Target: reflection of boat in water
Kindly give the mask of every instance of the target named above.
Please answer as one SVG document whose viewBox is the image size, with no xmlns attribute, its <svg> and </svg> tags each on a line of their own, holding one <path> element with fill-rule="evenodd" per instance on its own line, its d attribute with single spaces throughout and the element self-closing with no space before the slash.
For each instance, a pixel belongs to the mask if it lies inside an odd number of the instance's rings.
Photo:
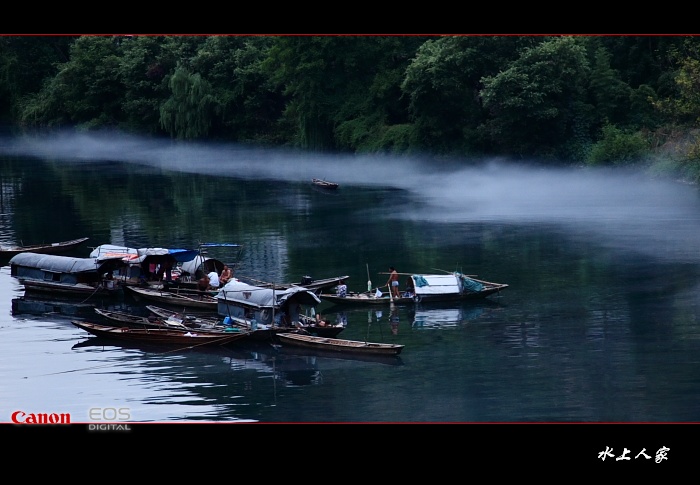
<svg viewBox="0 0 700 485">
<path fill-rule="evenodd" d="M 90 316 L 94 315 L 95 304 L 91 303 L 82 303 L 70 300 L 52 299 L 48 298 L 40 299 L 32 298 L 26 295 L 22 297 L 12 299 L 12 315 L 16 316 L 24 314 L 39 315 L 52 315 L 63 316 L 72 318 L 78 316 Z"/>
<path fill-rule="evenodd" d="M 323 383 L 317 357 L 298 355 L 282 355 L 272 345 L 251 341 L 247 341 L 233 347 L 210 346 L 171 348 L 165 348 L 142 342 L 120 341 L 102 337 L 90 337 L 73 345 L 72 349 L 77 351 L 114 352 L 123 349 L 130 349 L 145 352 L 154 352 L 200 359 L 204 362 L 200 365 L 192 365 L 188 367 L 199 369 L 199 374 L 208 369 L 212 370 L 217 369 L 219 373 L 222 366 L 226 366 L 232 372 L 239 373 L 243 375 L 253 373 L 272 378 L 276 384 L 298 386 L 318 384 Z"/>
<path fill-rule="evenodd" d="M 482 317 L 487 310 L 499 307 L 500 303 L 486 301 L 476 303 L 460 305 L 445 305 L 436 307 L 434 306 L 427 307 L 417 306 L 413 312 L 409 312 L 412 322 L 412 327 L 422 329 L 436 329 L 456 327 L 463 325 L 466 322 L 476 320 Z"/>
</svg>

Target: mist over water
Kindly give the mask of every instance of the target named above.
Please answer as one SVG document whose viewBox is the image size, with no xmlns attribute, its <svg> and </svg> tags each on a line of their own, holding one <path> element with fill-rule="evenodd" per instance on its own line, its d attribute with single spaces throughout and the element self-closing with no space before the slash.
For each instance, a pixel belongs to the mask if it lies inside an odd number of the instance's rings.
<svg viewBox="0 0 700 485">
<path fill-rule="evenodd" d="M 547 168 L 494 160 L 470 161 L 468 166 L 457 163 L 443 163 L 419 157 L 396 157 L 373 155 L 344 155 L 312 154 L 292 150 L 253 148 L 235 144 L 182 142 L 110 133 L 73 133 L 39 136 L 25 136 L 0 139 L 0 154 L 38 157 L 57 160 L 94 162 L 115 161 L 140 164 L 167 170 L 249 179 L 307 182 L 313 177 L 324 178 L 344 185 L 394 187 L 408 192 L 418 203 L 391 213 L 391 217 L 455 224 L 483 222 L 505 224 L 545 224 L 560 227 L 573 237 L 585 237 L 600 245 L 685 262 L 698 262 L 697 239 L 700 234 L 700 203 L 697 188 L 667 180 L 652 179 L 643 174 L 622 170 L 579 168 Z"/>
</svg>

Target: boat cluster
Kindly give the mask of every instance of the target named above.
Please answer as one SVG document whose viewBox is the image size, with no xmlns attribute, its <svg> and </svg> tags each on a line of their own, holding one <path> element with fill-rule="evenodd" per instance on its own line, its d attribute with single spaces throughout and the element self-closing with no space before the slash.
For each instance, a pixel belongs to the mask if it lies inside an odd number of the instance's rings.
<svg viewBox="0 0 700 485">
<path fill-rule="evenodd" d="M 266 341 L 276 345 L 336 352 L 398 355 L 404 346 L 345 340 L 336 337 L 345 327 L 341 324 L 331 324 L 314 311 L 321 301 L 319 294 L 336 286 L 349 276 L 341 276 L 317 280 L 305 276 L 298 282 L 282 284 L 244 282 L 239 277 L 232 277 L 222 285 L 214 284 L 228 265 L 217 259 L 206 256 L 205 248 L 222 246 L 241 250 L 239 245 L 206 243 L 196 250 L 155 248 L 136 249 L 109 245 L 98 246 L 85 258 L 35 252 L 30 248 L 19 250 L 9 259 L 10 273 L 25 287 L 25 294 L 49 294 L 53 296 L 77 296 L 83 298 L 83 303 L 97 297 L 112 297 L 128 294 L 137 301 L 144 301 L 150 314 L 146 316 L 94 307 L 95 315 L 101 322 L 72 319 L 74 325 L 99 338 L 150 344 L 186 346 L 237 344 L 241 342 Z M 199 286 L 203 276 L 208 276 L 206 289 Z M 290 340 L 286 335 L 296 335 Z"/>
<path fill-rule="evenodd" d="M 399 355 L 404 346 L 337 339 L 344 326 L 326 321 L 316 311 L 316 306 L 323 301 L 341 305 L 415 305 L 424 303 L 478 299 L 498 294 L 509 285 L 483 280 L 457 271 L 440 274 L 402 273 L 407 278 L 404 289 L 381 287 L 359 292 L 348 291 L 345 283 L 349 276 L 345 275 L 317 280 L 305 275 L 300 281 L 286 284 L 275 284 L 228 274 L 229 264 L 208 255 L 208 248 L 221 247 L 236 250 L 236 260 L 229 265 L 234 268 L 242 250 L 239 244 L 203 243 L 196 249 L 130 248 L 107 244 L 95 247 L 88 257 L 74 257 L 56 254 L 74 248 L 88 239 L 79 239 L 46 245 L 7 248 L 11 274 L 25 287 L 25 292 L 81 296 L 84 302 L 94 298 L 129 294 L 137 302 L 145 302 L 151 315 L 147 317 L 94 308 L 103 323 L 73 321 L 75 325 L 98 337 L 154 343 L 185 345 L 227 345 L 233 342 L 256 340 L 297 347 L 318 348 L 337 352 Z M 393 271 L 392 278 L 396 280 L 400 274 Z"/>
</svg>

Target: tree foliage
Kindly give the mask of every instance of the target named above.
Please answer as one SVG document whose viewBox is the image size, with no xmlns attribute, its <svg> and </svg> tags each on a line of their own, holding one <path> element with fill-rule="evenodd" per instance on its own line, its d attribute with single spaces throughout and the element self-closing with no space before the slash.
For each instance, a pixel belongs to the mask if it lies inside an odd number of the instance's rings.
<svg viewBox="0 0 700 485">
<path fill-rule="evenodd" d="M 287 145 L 306 149 L 356 152 L 429 153 L 460 156 L 493 154 L 575 162 L 621 160 L 623 140 L 637 133 L 661 132 L 672 124 L 695 128 L 700 121 L 700 38 L 685 36 L 171 36 L 82 36 L 78 37 L 0 37 L 0 117 L 17 125 L 36 128 L 66 126 L 93 129 L 107 127 L 183 139 L 218 139 L 268 145 Z"/>
<path fill-rule="evenodd" d="M 215 103 L 212 93 L 211 85 L 198 73 L 190 73 L 185 67 L 178 67 L 170 78 L 168 84 L 173 94 L 161 107 L 161 125 L 170 135 L 178 138 L 189 139 L 200 138 L 207 135 L 211 126 Z"/>
</svg>

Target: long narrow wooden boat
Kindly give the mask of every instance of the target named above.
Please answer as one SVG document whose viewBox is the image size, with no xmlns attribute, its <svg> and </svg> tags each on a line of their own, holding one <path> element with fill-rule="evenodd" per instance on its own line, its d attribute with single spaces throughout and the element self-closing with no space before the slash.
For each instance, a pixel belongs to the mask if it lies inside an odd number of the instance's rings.
<svg viewBox="0 0 700 485">
<path fill-rule="evenodd" d="M 358 354 L 379 355 L 398 356 L 405 346 L 399 344 L 381 343 L 330 338 L 308 335 L 293 333 L 285 333 L 277 336 L 282 344 L 312 349 L 345 353 Z"/>
<path fill-rule="evenodd" d="M 243 276 L 238 279 L 240 279 L 263 288 L 273 288 L 277 290 L 285 290 L 294 287 L 303 287 L 313 291 L 317 294 L 335 287 L 342 281 L 349 279 L 348 275 L 332 277 L 318 279 L 314 279 L 309 276 L 302 277 L 301 280 L 297 282 L 277 284 Z"/>
<path fill-rule="evenodd" d="M 88 237 L 84 237 L 65 241 L 24 246 L 4 247 L 0 247 L 0 258 L 8 258 L 20 253 L 29 252 L 40 254 L 59 254 L 73 249 L 80 245 L 89 239 Z"/>
<path fill-rule="evenodd" d="M 214 297 L 205 293 L 201 294 L 195 293 L 177 293 L 165 290 L 138 287 L 134 286 L 125 286 L 125 289 L 138 299 L 145 299 L 173 306 L 209 310 L 213 312 L 217 312 L 218 300 Z"/>
<path fill-rule="evenodd" d="M 347 292 L 346 296 L 341 296 L 334 294 L 330 294 L 322 293 L 319 295 L 322 300 L 334 303 L 340 305 L 350 304 L 358 306 L 368 305 L 371 306 L 387 306 L 391 304 L 403 305 L 408 304 L 413 305 L 414 301 L 412 296 L 408 296 L 397 298 L 391 298 L 388 292 L 383 293 L 378 297 L 375 292 Z"/>
<path fill-rule="evenodd" d="M 209 323 L 192 322 L 178 318 L 174 316 L 167 317 L 153 316 L 149 317 L 131 314 L 131 313 L 94 308 L 95 313 L 117 326 L 128 326 L 138 328 L 165 328 L 176 329 L 186 331 L 194 330 L 199 331 L 215 331 L 222 332 L 226 331 L 226 327 L 218 322 L 214 321 Z"/>
<path fill-rule="evenodd" d="M 334 190 L 338 188 L 340 184 L 316 178 L 312 178 L 311 180 L 313 185 L 314 185 L 321 188 L 329 190 Z"/>
<path fill-rule="evenodd" d="M 217 327 L 222 326 L 225 328 L 229 325 L 253 332 L 252 339 L 257 340 L 274 340 L 278 333 L 282 333 L 293 332 L 299 330 L 308 334 L 326 337 L 335 337 L 343 331 L 345 327 L 341 325 L 319 325 L 312 319 L 301 314 L 298 326 L 290 327 L 280 327 L 261 324 L 253 324 L 251 319 L 230 316 L 221 320 L 204 316 L 191 314 L 187 312 L 178 312 L 152 305 L 147 305 L 146 308 L 152 313 L 162 319 L 170 319 L 176 321 L 182 321 L 186 326 L 195 325 L 199 328 L 205 328 L 213 325 Z"/>
<path fill-rule="evenodd" d="M 191 331 L 187 331 L 159 328 L 137 328 L 102 325 L 90 322 L 71 320 L 73 325 L 97 337 L 141 343 L 164 345 L 193 346 L 208 345 L 215 345 L 220 346 L 232 344 L 233 342 L 245 340 L 249 336 L 247 332 L 240 332 L 232 331 L 227 333 Z"/>
<path fill-rule="evenodd" d="M 185 309 L 178 311 L 154 305 L 146 305 L 146 309 L 151 313 L 156 316 L 163 319 L 167 319 L 182 320 L 185 325 L 190 326 L 215 326 L 221 324 L 221 318 L 217 316 L 212 315 L 212 313 L 205 311 L 201 312 L 197 311 Z"/>
</svg>

